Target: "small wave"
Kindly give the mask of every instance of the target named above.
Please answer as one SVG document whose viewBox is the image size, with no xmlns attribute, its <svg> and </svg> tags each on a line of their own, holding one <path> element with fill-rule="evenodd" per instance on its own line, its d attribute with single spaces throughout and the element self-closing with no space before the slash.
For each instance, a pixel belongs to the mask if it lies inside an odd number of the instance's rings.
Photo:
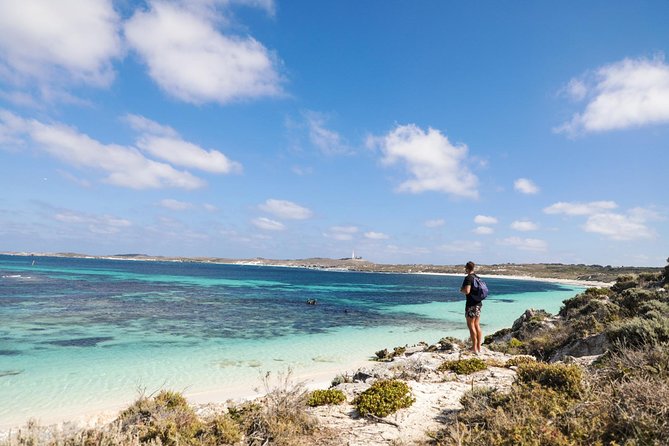
<svg viewBox="0 0 669 446">
<path fill-rule="evenodd" d="M 4 279 L 31 279 L 31 277 L 29 276 L 23 276 L 20 274 L 15 274 L 13 275 L 6 275 L 0 276 Z"/>
</svg>

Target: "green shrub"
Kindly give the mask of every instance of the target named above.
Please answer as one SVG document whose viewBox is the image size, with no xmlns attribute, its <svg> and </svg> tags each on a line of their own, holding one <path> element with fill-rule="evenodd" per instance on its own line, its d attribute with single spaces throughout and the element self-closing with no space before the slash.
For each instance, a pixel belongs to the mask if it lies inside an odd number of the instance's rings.
<svg viewBox="0 0 669 446">
<path fill-rule="evenodd" d="M 590 287 L 592 288 L 587 288 L 584 293 L 585 294 L 594 297 L 603 297 L 608 296 L 612 293 L 611 292 L 610 288 L 606 287 Z"/>
<path fill-rule="evenodd" d="M 340 390 L 336 389 L 328 389 L 324 390 L 315 390 L 310 393 L 307 401 L 307 405 L 311 407 L 326 405 L 333 405 L 340 404 L 346 401 L 346 397 L 344 393 Z"/>
<path fill-rule="evenodd" d="M 239 424 L 233 420 L 230 414 L 219 414 L 208 420 L 206 427 L 206 432 L 202 438 L 202 444 L 207 446 L 222 445 L 232 445 L 242 441 L 242 433 Z"/>
<path fill-rule="evenodd" d="M 121 413 L 119 419 L 125 429 L 136 429 L 141 442 L 160 441 L 163 445 L 196 444 L 200 435 L 204 433 L 204 426 L 182 395 L 176 392 L 163 390 L 153 398 L 141 397 L 136 402 Z"/>
<path fill-rule="evenodd" d="M 636 317 L 614 324 L 608 329 L 607 334 L 608 339 L 614 346 L 619 345 L 628 345 L 634 347 L 639 347 L 645 345 L 655 345 L 669 342 L 669 318 L 663 317 L 660 319 L 647 319 Z"/>
<path fill-rule="evenodd" d="M 508 342 L 508 346 L 515 349 L 519 348 L 523 346 L 523 342 L 515 338 L 511 338 Z"/>
<path fill-rule="evenodd" d="M 572 397 L 576 397 L 580 395 L 583 389 L 582 382 L 582 371 L 577 365 L 555 364 L 548 364 L 539 362 L 529 363 L 519 365 L 516 378 L 517 382 L 526 384 L 534 382 L 544 386 L 566 394 Z"/>
<path fill-rule="evenodd" d="M 450 371 L 454 372 L 461 375 L 467 375 L 479 371 L 486 369 L 487 367 L 486 363 L 482 359 L 478 358 L 467 358 L 469 359 L 452 360 L 443 362 L 438 368 L 437 370 L 441 372 Z"/>
<path fill-rule="evenodd" d="M 522 364 L 531 363 L 536 363 L 536 359 L 532 356 L 526 355 L 519 355 L 508 359 L 505 364 L 505 367 L 510 368 L 508 367 L 518 366 Z"/>
<path fill-rule="evenodd" d="M 405 382 L 397 380 L 381 380 L 375 382 L 371 387 L 360 394 L 353 402 L 361 416 L 373 415 L 379 417 L 384 417 L 395 412 L 400 409 L 410 407 L 416 399 L 411 396 L 411 389 Z"/>
</svg>

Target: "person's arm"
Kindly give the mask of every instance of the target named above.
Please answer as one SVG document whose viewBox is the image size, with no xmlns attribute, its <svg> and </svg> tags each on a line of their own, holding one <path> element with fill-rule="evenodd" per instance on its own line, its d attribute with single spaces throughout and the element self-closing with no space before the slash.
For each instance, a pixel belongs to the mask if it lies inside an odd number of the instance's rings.
<svg viewBox="0 0 669 446">
<path fill-rule="evenodd" d="M 461 286 L 460 292 L 466 295 L 470 294 L 471 290 L 471 282 L 469 279 L 468 281 L 469 277 L 468 275 L 464 280 L 463 283 L 462 288 Z"/>
</svg>

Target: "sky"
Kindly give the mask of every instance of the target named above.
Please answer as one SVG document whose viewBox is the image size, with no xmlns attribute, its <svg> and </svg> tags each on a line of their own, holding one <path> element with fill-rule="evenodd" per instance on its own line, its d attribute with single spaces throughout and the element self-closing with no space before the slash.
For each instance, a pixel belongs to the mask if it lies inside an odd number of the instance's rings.
<svg viewBox="0 0 669 446">
<path fill-rule="evenodd" d="M 287 259 L 356 256 L 382 263 L 558 263 L 663 266 L 669 254 L 669 59 L 669 1 L 527 1 L 261 0 L 0 0 L 0 252 L 73 252 L 101 255 L 137 253 L 168 256 Z"/>
</svg>

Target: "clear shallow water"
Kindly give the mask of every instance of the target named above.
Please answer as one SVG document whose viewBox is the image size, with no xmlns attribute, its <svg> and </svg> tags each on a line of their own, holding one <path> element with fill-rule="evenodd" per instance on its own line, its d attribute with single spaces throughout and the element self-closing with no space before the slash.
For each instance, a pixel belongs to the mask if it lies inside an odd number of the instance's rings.
<svg viewBox="0 0 669 446">
<path fill-rule="evenodd" d="M 292 369 L 296 375 L 343 372 L 353 363 L 364 360 L 380 349 L 424 340 L 431 343 L 447 335 L 463 338 L 468 336 L 463 316 L 463 296 L 458 292 L 462 277 L 336 272 L 288 268 L 207 264 L 0 256 L 0 426 L 15 425 L 35 416 L 48 422 L 130 403 L 142 389 L 172 388 L 194 395 L 214 392 L 223 399 L 252 394 L 262 372 Z M 487 279 L 491 294 L 484 304 L 482 323 L 485 334 L 509 325 L 529 306 L 556 312 L 564 299 L 577 294 L 582 288 L 535 281 Z M 317 299 L 318 305 L 306 305 L 306 299 Z"/>
</svg>

